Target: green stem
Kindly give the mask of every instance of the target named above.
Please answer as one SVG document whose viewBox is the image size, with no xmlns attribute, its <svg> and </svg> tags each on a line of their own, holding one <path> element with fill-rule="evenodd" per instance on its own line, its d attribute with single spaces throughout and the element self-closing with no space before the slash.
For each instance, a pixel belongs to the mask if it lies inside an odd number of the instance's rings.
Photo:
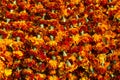
<svg viewBox="0 0 120 80">
<path fill-rule="evenodd" d="M 67 54 L 64 50 L 63 52 L 63 56 L 67 56 Z"/>
</svg>

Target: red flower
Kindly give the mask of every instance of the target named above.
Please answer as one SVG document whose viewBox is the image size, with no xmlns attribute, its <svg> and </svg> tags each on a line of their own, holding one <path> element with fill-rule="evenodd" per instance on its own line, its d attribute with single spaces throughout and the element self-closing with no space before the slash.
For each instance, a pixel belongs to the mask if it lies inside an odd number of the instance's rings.
<svg viewBox="0 0 120 80">
<path fill-rule="evenodd" d="M 21 77 L 20 72 L 21 71 L 17 71 L 13 73 L 15 75 L 15 79 L 16 77 L 17 79 Z"/>
<path fill-rule="evenodd" d="M 13 9 L 13 4 L 9 4 L 6 6 L 10 9 Z"/>
<path fill-rule="evenodd" d="M 58 15 L 55 13 L 48 12 L 49 16 L 54 19 L 58 18 Z"/>
<path fill-rule="evenodd" d="M 56 20 L 50 20 L 50 24 L 54 26 L 57 26 L 58 25 L 58 21 Z"/>
<path fill-rule="evenodd" d="M 55 30 L 49 30 L 49 35 L 51 35 L 56 36 L 57 35 L 57 31 Z"/>
<path fill-rule="evenodd" d="M 71 8 L 75 5 L 73 3 L 69 3 L 68 7 L 72 7 Z"/>
<path fill-rule="evenodd" d="M 103 53 L 107 53 L 109 51 L 106 47 L 102 49 L 102 51 Z"/>
<path fill-rule="evenodd" d="M 32 49 L 30 49 L 30 53 L 29 51 L 30 55 L 32 55 L 36 57 L 38 55 L 38 51 L 36 51 Z"/>
<path fill-rule="evenodd" d="M 28 14 L 24 11 L 20 13 L 19 18 L 19 19 L 26 20 L 28 19 Z"/>
<path fill-rule="evenodd" d="M 72 38 L 67 37 L 66 39 L 65 37 L 65 41 L 70 42 L 72 41 Z"/>
<path fill-rule="evenodd" d="M 48 51 L 49 50 L 52 48 L 48 45 L 43 45 L 43 49 Z"/>
<path fill-rule="evenodd" d="M 103 6 L 107 4 L 108 2 L 108 0 L 102 0 L 101 3 Z"/>
<path fill-rule="evenodd" d="M 5 16 L 7 17 L 5 18 L 10 18 L 11 19 L 15 16 L 12 14 L 8 11 L 7 11 Z"/>
<path fill-rule="evenodd" d="M 35 0 L 38 2 L 42 2 L 44 0 Z"/>
<path fill-rule="evenodd" d="M 42 60 L 46 60 L 47 57 L 46 56 L 43 52 L 40 51 L 38 54 L 38 57 Z"/>
<path fill-rule="evenodd" d="M 89 5 L 93 3 L 93 0 L 85 0 L 86 5 Z"/>
<path fill-rule="evenodd" d="M 82 32 L 82 31 L 87 32 L 88 32 L 88 27 L 86 26 L 81 26 L 79 31 Z"/>
<path fill-rule="evenodd" d="M 17 5 L 11 4 L 7 4 L 7 8 L 11 10 L 11 9 L 15 10 L 13 9 L 17 8 Z"/>
<path fill-rule="evenodd" d="M 103 34 L 105 32 L 101 32 L 103 31 L 98 27 L 96 27 L 95 30 L 96 34 L 97 33 Z"/>
<path fill-rule="evenodd" d="M 23 2 L 17 2 L 19 7 L 23 10 L 25 10 L 26 7 L 24 6 L 26 5 L 25 2 L 26 1 L 21 1 Z"/>
<path fill-rule="evenodd" d="M 113 49 L 117 48 L 116 47 L 114 44 L 110 44 L 109 47 L 110 50 Z"/>
<path fill-rule="evenodd" d="M 106 69 L 102 68 L 98 68 L 98 73 L 103 74 L 107 73 L 106 72 Z"/>
<path fill-rule="evenodd" d="M 74 52 L 78 53 L 79 51 L 79 47 L 77 46 L 73 46 L 71 49 L 71 53 L 75 53 Z"/>
<path fill-rule="evenodd" d="M 5 37 L 6 39 L 8 35 L 6 31 L 0 30 L 0 35 L 2 35 L 3 40 Z"/>
<path fill-rule="evenodd" d="M 12 34 L 13 37 L 20 37 L 21 42 L 22 41 L 25 41 L 25 36 L 23 32 L 24 31 L 14 31 Z"/>
<path fill-rule="evenodd" d="M 42 63 L 40 66 L 40 68 L 43 72 L 46 68 L 46 67 L 45 63 Z"/>
<path fill-rule="evenodd" d="M 74 13 L 74 11 L 73 10 L 69 10 L 68 8 L 67 13 L 70 13 L 67 15 L 73 15 Z"/>
<path fill-rule="evenodd" d="M 70 22 L 74 25 L 75 24 L 78 22 L 76 19 L 72 19 Z"/>
</svg>

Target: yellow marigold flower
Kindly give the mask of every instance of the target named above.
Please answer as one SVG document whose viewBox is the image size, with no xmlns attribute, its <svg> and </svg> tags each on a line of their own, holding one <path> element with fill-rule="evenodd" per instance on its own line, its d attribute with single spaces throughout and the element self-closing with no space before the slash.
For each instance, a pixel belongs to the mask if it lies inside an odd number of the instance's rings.
<svg viewBox="0 0 120 80">
<path fill-rule="evenodd" d="M 49 75 L 48 80 L 59 80 L 57 76 L 53 75 L 55 76 L 50 76 Z"/>
<path fill-rule="evenodd" d="M 61 63 L 57 66 L 60 68 L 63 68 L 65 64 L 64 62 L 59 62 Z"/>
<path fill-rule="evenodd" d="M 16 52 L 19 56 L 23 56 L 23 53 L 20 51 L 16 51 Z"/>
<path fill-rule="evenodd" d="M 13 55 L 19 58 L 23 57 L 23 52 L 21 51 L 13 51 Z"/>
<path fill-rule="evenodd" d="M 13 44 L 13 40 L 9 39 L 4 39 L 5 43 L 5 45 L 10 45 L 12 42 Z"/>
<path fill-rule="evenodd" d="M 74 4 L 78 4 L 80 1 L 81 0 L 69 0 Z"/>
<path fill-rule="evenodd" d="M 71 59 L 73 61 L 77 60 L 75 59 L 77 58 L 73 55 L 68 58 Z"/>
<path fill-rule="evenodd" d="M 47 43 L 51 46 L 56 46 L 57 44 L 57 42 L 55 41 L 50 41 Z"/>
<path fill-rule="evenodd" d="M 97 4 L 100 3 L 101 0 L 95 0 L 95 1 Z"/>
<path fill-rule="evenodd" d="M 98 42 L 102 40 L 102 36 L 99 34 L 95 34 L 92 36 L 95 42 Z"/>
<path fill-rule="evenodd" d="M 114 7 L 110 7 L 109 6 L 108 11 L 112 11 L 117 10 L 117 6 L 115 5 Z"/>
<path fill-rule="evenodd" d="M 48 64 L 49 62 L 49 68 L 56 69 L 57 67 L 57 61 L 55 60 L 49 60 Z"/>
<path fill-rule="evenodd" d="M 40 45 L 41 43 L 41 46 L 44 42 L 45 41 L 41 38 L 42 39 L 37 39 L 35 43 L 35 45 Z"/>
<path fill-rule="evenodd" d="M 104 64 L 106 59 L 106 54 L 100 54 L 96 57 L 98 57 L 101 64 Z"/>
<path fill-rule="evenodd" d="M 12 73 L 12 69 L 5 69 L 5 76 L 10 76 Z"/>
<path fill-rule="evenodd" d="M 66 36 L 65 32 L 61 31 L 59 31 L 58 30 L 57 35 L 55 38 L 56 41 L 58 42 L 62 40 L 64 36 Z"/>
<path fill-rule="evenodd" d="M 82 77 L 81 80 L 86 80 L 86 78 L 84 77 Z"/>
<path fill-rule="evenodd" d="M 74 35 L 72 37 L 74 43 L 78 44 L 80 40 L 80 35 L 78 34 Z"/>
</svg>

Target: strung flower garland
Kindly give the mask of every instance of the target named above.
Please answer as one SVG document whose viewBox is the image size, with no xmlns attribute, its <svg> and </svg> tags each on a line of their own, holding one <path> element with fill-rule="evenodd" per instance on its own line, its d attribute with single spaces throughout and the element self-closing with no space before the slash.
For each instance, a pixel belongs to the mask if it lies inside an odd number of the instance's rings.
<svg viewBox="0 0 120 80">
<path fill-rule="evenodd" d="M 0 5 L 0 80 L 40 80 L 98 80 L 119 80 L 120 78 L 120 38 L 120 0 L 1 0 Z"/>
</svg>

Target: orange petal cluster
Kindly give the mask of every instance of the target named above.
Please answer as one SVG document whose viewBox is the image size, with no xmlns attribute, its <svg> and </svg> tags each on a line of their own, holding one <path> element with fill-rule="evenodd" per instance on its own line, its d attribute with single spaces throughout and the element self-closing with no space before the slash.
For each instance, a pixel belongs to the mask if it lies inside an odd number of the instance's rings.
<svg viewBox="0 0 120 80">
<path fill-rule="evenodd" d="M 0 0 L 0 80 L 120 80 L 120 0 Z"/>
</svg>

